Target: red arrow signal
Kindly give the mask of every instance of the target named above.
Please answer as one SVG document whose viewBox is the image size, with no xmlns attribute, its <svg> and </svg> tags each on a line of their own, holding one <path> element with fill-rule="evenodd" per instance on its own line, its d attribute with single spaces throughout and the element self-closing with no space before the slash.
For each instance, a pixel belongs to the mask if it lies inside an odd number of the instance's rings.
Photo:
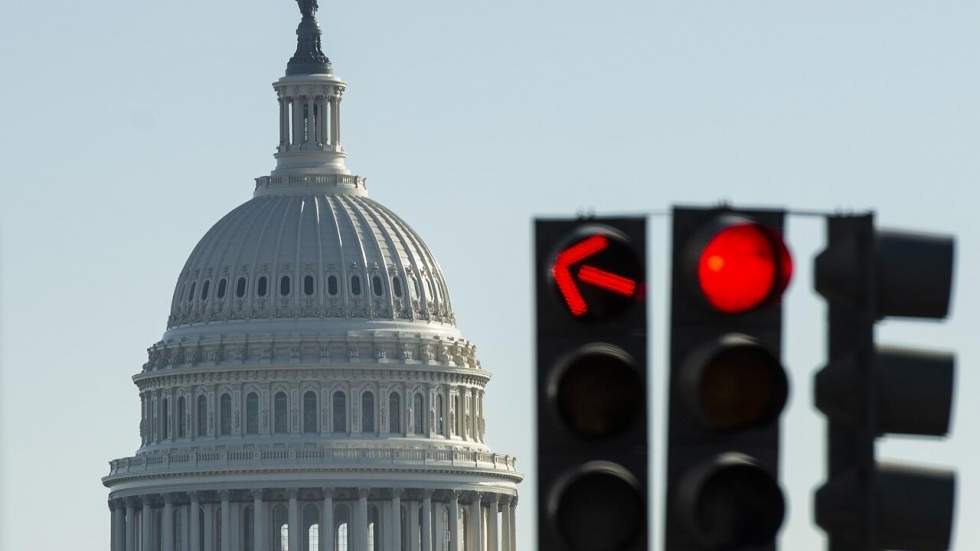
<svg viewBox="0 0 980 551">
<path fill-rule="evenodd" d="M 572 273 L 572 266 L 582 262 L 606 250 L 609 246 L 609 239 L 603 235 L 593 235 L 566 248 L 558 254 L 552 268 L 552 275 L 563 299 L 572 315 L 580 318 L 589 312 L 589 307 Z M 634 279 L 607 271 L 592 265 L 585 265 L 578 270 L 577 277 L 581 283 L 588 284 L 623 297 L 630 298 L 635 297 L 639 283 Z"/>
</svg>

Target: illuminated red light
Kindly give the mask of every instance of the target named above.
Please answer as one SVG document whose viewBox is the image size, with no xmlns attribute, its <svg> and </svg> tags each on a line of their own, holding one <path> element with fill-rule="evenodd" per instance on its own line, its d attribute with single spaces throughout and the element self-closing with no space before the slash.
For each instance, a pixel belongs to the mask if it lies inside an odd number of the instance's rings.
<svg viewBox="0 0 980 551">
<path fill-rule="evenodd" d="M 603 250 L 608 246 L 608 239 L 601 235 L 594 235 L 566 249 L 559 254 L 552 267 L 552 274 L 559 289 L 571 313 L 578 318 L 588 312 L 588 307 L 575 282 L 571 272 L 570 266 L 589 257 L 594 254 Z"/>
<path fill-rule="evenodd" d="M 710 239 L 700 254 L 697 271 L 700 289 L 711 306 L 724 313 L 739 313 L 754 309 L 774 295 L 783 291 L 788 283 L 792 273 L 792 261 L 788 251 L 780 238 L 760 225 L 752 223 L 741 223 L 723 228 Z"/>
<path fill-rule="evenodd" d="M 578 276 L 581 281 L 623 296 L 630 297 L 635 293 L 637 286 L 636 281 L 587 265 L 579 269 Z"/>
</svg>

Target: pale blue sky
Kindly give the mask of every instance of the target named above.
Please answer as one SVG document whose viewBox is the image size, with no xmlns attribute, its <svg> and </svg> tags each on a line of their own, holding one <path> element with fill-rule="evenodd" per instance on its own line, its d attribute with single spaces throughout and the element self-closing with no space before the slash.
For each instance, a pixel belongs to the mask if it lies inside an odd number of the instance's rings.
<svg viewBox="0 0 980 551">
<path fill-rule="evenodd" d="M 956 549 L 974 549 L 980 541 L 980 527 L 970 516 L 980 508 L 978 372 L 980 309 L 977 215 L 980 131 L 980 7 L 977 2 L 905 0 L 826 1 L 698 0 L 507 0 L 342 2 L 320 1 L 326 51 L 350 86 L 345 102 L 344 129 L 350 167 L 368 178 L 372 196 L 398 212 L 423 235 L 445 269 L 462 331 L 479 346 L 482 363 L 496 375 L 487 392 L 488 436 L 494 450 L 517 455 L 528 478 L 522 487 L 519 526 L 522 549 L 533 551 L 534 483 L 530 277 L 530 219 L 533 214 L 663 209 L 673 202 L 732 202 L 809 208 L 877 208 L 884 223 L 958 234 L 959 258 L 955 314 L 947 324 L 888 322 L 880 339 L 957 349 L 959 384 L 953 435 L 947 442 L 893 440 L 882 446 L 882 455 L 957 466 L 961 477 Z M 138 397 L 130 379 L 164 329 L 173 285 L 186 256 L 212 223 L 251 195 L 252 179 L 270 171 L 278 113 L 272 88 L 293 49 L 297 12 L 292 0 L 131 2 L 51 0 L 9 3 L 0 19 L 0 156 L 4 166 L 0 255 L 2 314 L 0 549 L 107 548 L 109 521 L 101 478 L 110 459 L 132 453 L 138 445 Z M 787 301 L 787 363 L 793 384 L 782 467 L 792 515 L 782 537 L 784 549 L 807 551 L 823 548 L 810 511 L 811 491 L 823 480 L 822 422 L 811 406 L 810 377 L 822 360 L 823 310 L 811 290 L 809 261 L 824 235 L 817 220 L 791 219 L 790 237 L 800 270 Z M 651 220 L 652 422 L 657 460 L 662 432 L 667 221 Z"/>
</svg>

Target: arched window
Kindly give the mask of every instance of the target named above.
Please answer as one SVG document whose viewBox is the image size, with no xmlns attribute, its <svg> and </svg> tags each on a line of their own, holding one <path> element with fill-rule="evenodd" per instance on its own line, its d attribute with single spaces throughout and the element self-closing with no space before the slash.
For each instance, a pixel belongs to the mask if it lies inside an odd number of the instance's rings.
<svg viewBox="0 0 980 551">
<path fill-rule="evenodd" d="M 456 425 L 454 428 L 455 434 L 462 436 L 463 434 L 463 410 L 461 406 L 461 400 L 459 395 L 455 395 L 453 398 L 453 402 L 456 418 Z"/>
<path fill-rule="evenodd" d="M 338 281 L 336 276 L 330 275 L 327 282 L 328 292 L 332 297 L 338 294 Z"/>
<path fill-rule="evenodd" d="M 268 279 L 265 275 L 259 278 L 258 284 L 257 293 L 259 297 L 266 297 L 268 290 Z"/>
<path fill-rule="evenodd" d="M 315 392 L 311 391 L 307 391 L 304 395 L 303 402 L 303 431 L 306 433 L 315 433 L 319 431 L 318 426 L 318 417 L 317 396 Z"/>
<path fill-rule="evenodd" d="M 389 433 L 402 433 L 401 424 L 401 410 L 400 395 L 396 392 L 392 392 L 389 396 Z"/>
<path fill-rule="evenodd" d="M 288 399 L 285 392 L 278 392 L 274 398 L 274 433 L 288 433 Z"/>
<path fill-rule="evenodd" d="M 368 551 L 381 551 L 383 545 L 381 539 L 382 530 L 379 509 L 375 506 L 370 506 L 368 512 Z"/>
<path fill-rule="evenodd" d="M 378 275 L 374 275 L 372 279 L 372 290 L 375 296 L 381 297 L 383 293 L 382 280 Z"/>
<path fill-rule="evenodd" d="M 236 284 L 236 297 L 240 298 L 244 297 L 246 291 L 246 287 L 247 281 L 245 277 L 239 277 Z"/>
<path fill-rule="evenodd" d="M 206 280 L 203 285 L 202 287 L 202 291 L 201 296 L 202 301 L 206 301 L 208 299 L 210 287 L 210 280 Z"/>
<path fill-rule="evenodd" d="M 349 530 L 351 517 L 349 507 L 342 505 L 335 508 L 335 524 L 337 528 L 336 532 L 335 551 L 350 551 L 354 547 L 351 540 L 352 532 L 353 531 Z"/>
<path fill-rule="evenodd" d="M 341 391 L 336 391 L 332 397 L 333 428 L 333 432 L 338 433 L 342 433 L 347 432 L 347 416 L 346 395 Z"/>
<path fill-rule="evenodd" d="M 440 393 L 437 397 L 437 409 L 436 413 L 437 417 L 437 430 L 438 434 L 445 434 L 444 413 L 444 403 L 443 398 Z"/>
<path fill-rule="evenodd" d="M 205 395 L 200 395 L 197 400 L 197 436 L 206 436 L 208 431 L 207 430 L 208 421 L 207 417 L 208 413 L 207 399 Z"/>
<path fill-rule="evenodd" d="M 359 276 L 353 275 L 351 278 L 351 293 L 356 296 L 359 296 L 361 293 L 361 282 Z"/>
<path fill-rule="evenodd" d="M 186 419 L 186 415 L 185 411 L 186 407 L 186 401 L 184 397 L 180 396 L 177 401 L 176 422 L 176 430 L 178 438 L 184 438 L 186 435 L 185 425 Z"/>
<path fill-rule="evenodd" d="M 305 295 L 310 296 L 314 294 L 315 290 L 315 278 L 311 275 L 306 275 L 304 278 L 304 291 Z"/>
<path fill-rule="evenodd" d="M 223 278 L 218 282 L 217 298 L 222 299 L 225 297 L 227 288 L 227 279 Z"/>
<path fill-rule="evenodd" d="M 301 547 L 309 551 L 317 551 L 320 549 L 319 544 L 319 508 L 313 504 L 306 504 L 302 510 L 302 523 L 303 533 L 308 540 Z"/>
<path fill-rule="evenodd" d="M 401 281 L 398 276 L 394 276 L 392 280 L 392 286 L 395 297 L 401 298 L 403 294 Z"/>
<path fill-rule="evenodd" d="M 259 401 L 258 394 L 254 392 L 248 394 L 246 401 L 246 434 L 258 434 L 258 417 Z"/>
<path fill-rule="evenodd" d="M 400 540 L 401 540 L 400 548 L 406 550 L 412 549 L 411 540 L 410 536 L 412 532 L 409 522 L 409 516 L 407 508 L 403 505 L 400 509 L 400 522 L 402 529 Z M 448 540 L 445 541 L 448 545 Z M 441 549 L 438 551 L 445 551 Z"/>
<path fill-rule="evenodd" d="M 169 400 L 163 398 L 161 406 L 161 437 L 164 441 L 169 438 L 169 416 L 170 412 L 169 405 Z"/>
<path fill-rule="evenodd" d="M 254 525 L 253 527 L 254 516 L 253 507 L 250 505 L 246 505 L 241 508 L 241 514 L 240 523 L 241 529 L 240 540 L 242 544 L 242 551 L 256 551 L 254 540 Z M 173 540 L 179 544 L 182 538 L 178 537 Z M 179 514 L 175 517 L 179 519 L 183 516 Z M 178 532 L 180 535 L 182 532 Z"/>
<path fill-rule="evenodd" d="M 272 526 L 273 530 L 273 544 L 274 551 L 288 551 L 288 513 L 286 507 L 282 505 L 278 505 L 273 508 L 273 515 L 272 513 L 273 522 Z"/>
<path fill-rule="evenodd" d="M 283 275 L 280 280 L 280 296 L 289 296 L 291 291 L 291 281 L 289 275 Z"/>
<path fill-rule="evenodd" d="M 413 418 L 414 416 L 414 431 L 418 434 L 425 434 L 425 423 L 424 400 L 422 393 L 416 393 L 414 397 Z"/>
<path fill-rule="evenodd" d="M 190 291 L 188 297 L 188 302 L 192 302 L 194 298 L 196 287 L 196 282 L 192 282 L 191 284 Z"/>
<path fill-rule="evenodd" d="M 362 394 L 362 432 L 367 433 L 372 433 L 376 431 L 375 425 L 374 396 L 372 392 L 367 391 Z"/>
<path fill-rule="evenodd" d="M 231 404 L 231 395 L 226 393 L 220 397 L 220 434 L 226 436 L 231 434 L 232 421 Z"/>
</svg>

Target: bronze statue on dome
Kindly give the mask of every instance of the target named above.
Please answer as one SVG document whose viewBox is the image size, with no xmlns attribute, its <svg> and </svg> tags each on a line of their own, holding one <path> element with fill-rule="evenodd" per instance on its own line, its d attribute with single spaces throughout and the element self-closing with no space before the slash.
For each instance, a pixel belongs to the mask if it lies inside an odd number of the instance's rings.
<svg viewBox="0 0 980 551">
<path fill-rule="evenodd" d="M 318 9 L 318 0 L 297 0 L 299 7 L 301 12 L 304 17 L 312 17 Z"/>
</svg>

